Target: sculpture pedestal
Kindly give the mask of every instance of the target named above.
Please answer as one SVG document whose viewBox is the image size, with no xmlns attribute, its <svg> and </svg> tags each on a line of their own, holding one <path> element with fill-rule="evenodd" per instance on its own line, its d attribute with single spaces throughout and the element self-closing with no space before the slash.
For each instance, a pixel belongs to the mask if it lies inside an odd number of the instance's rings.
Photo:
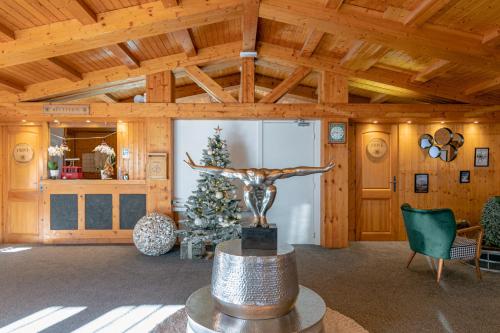
<svg viewBox="0 0 500 333">
<path fill-rule="evenodd" d="M 276 251 L 242 249 L 242 242 L 239 238 L 221 243 L 216 248 L 212 273 L 212 279 L 211 292 L 217 307 L 226 314 L 243 319 L 264 319 L 280 317 L 286 314 L 293 308 L 299 289 L 294 247 L 287 244 L 280 244 Z"/>
<path fill-rule="evenodd" d="M 300 291 L 295 306 L 289 313 L 282 317 L 262 320 L 248 320 L 232 317 L 221 312 L 215 305 L 210 292 L 210 286 L 206 286 L 198 290 L 191 295 L 187 301 L 186 306 L 186 311 L 188 318 L 187 332 L 192 333 L 253 333 L 257 332 L 282 333 L 298 332 L 303 333 L 319 333 L 323 332 L 323 319 L 326 312 L 326 305 L 320 296 L 306 287 L 300 286 Z"/>
<path fill-rule="evenodd" d="M 242 245 L 242 249 L 251 249 L 272 250 L 277 251 L 277 229 L 276 224 L 269 224 L 269 228 L 242 226 L 242 233 L 241 237 Z"/>
</svg>

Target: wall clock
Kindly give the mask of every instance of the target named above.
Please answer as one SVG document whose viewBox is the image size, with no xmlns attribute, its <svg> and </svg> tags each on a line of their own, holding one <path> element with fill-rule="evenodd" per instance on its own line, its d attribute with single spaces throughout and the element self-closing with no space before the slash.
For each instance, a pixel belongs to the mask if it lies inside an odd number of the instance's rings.
<svg viewBox="0 0 500 333">
<path fill-rule="evenodd" d="M 346 143 L 346 123 L 341 123 L 331 122 L 329 123 L 328 142 L 331 144 L 342 144 Z"/>
</svg>

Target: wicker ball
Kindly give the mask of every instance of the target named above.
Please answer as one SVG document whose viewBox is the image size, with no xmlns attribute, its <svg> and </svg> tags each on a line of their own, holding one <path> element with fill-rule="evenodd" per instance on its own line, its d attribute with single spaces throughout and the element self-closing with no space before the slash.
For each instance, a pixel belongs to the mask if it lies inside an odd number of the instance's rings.
<svg viewBox="0 0 500 333">
<path fill-rule="evenodd" d="M 139 251 L 146 255 L 153 256 L 158 256 L 167 253 L 174 245 L 176 241 L 176 228 L 173 220 L 169 217 L 157 213 L 153 213 L 141 218 L 134 227 L 133 234 L 133 240 L 135 245 Z"/>
</svg>

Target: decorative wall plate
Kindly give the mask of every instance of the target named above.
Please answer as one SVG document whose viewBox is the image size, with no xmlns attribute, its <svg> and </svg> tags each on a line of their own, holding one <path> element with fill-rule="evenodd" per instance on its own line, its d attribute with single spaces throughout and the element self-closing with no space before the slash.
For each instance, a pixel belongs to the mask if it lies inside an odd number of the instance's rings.
<svg viewBox="0 0 500 333">
<path fill-rule="evenodd" d="M 374 158 L 379 159 L 385 156 L 388 150 L 388 146 L 385 140 L 381 138 L 372 138 L 368 143 L 366 147 L 366 148 L 368 155 Z"/>
<path fill-rule="evenodd" d="M 453 137 L 453 131 L 452 133 L 451 129 L 447 128 L 443 127 L 445 128 L 441 128 L 435 132 L 434 138 L 436 143 L 440 145 L 446 145 L 450 143 Z"/>
<path fill-rule="evenodd" d="M 14 148 L 13 153 L 13 157 L 16 162 L 21 163 L 28 163 L 33 159 L 34 155 L 34 151 L 31 145 L 30 145 L 26 143 L 18 143 Z"/>
<path fill-rule="evenodd" d="M 419 139 L 419 144 L 420 148 L 424 149 L 428 149 L 429 148 L 433 145 L 434 141 L 433 137 L 429 134 L 423 134 Z"/>
</svg>

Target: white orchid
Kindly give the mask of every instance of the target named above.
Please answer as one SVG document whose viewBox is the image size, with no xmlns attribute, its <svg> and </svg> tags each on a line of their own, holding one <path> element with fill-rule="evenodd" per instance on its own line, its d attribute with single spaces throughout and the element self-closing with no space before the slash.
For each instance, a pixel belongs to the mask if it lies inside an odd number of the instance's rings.
<svg viewBox="0 0 500 333">
<path fill-rule="evenodd" d="M 48 155 L 51 157 L 60 157 L 64 156 L 64 153 L 68 151 L 70 151 L 69 147 L 61 145 L 62 146 L 55 145 L 57 146 L 49 146 L 48 149 Z"/>
<path fill-rule="evenodd" d="M 102 143 L 94 148 L 93 152 L 98 152 L 112 157 L 116 156 L 116 154 L 113 148 L 108 145 L 104 143 Z"/>
</svg>

